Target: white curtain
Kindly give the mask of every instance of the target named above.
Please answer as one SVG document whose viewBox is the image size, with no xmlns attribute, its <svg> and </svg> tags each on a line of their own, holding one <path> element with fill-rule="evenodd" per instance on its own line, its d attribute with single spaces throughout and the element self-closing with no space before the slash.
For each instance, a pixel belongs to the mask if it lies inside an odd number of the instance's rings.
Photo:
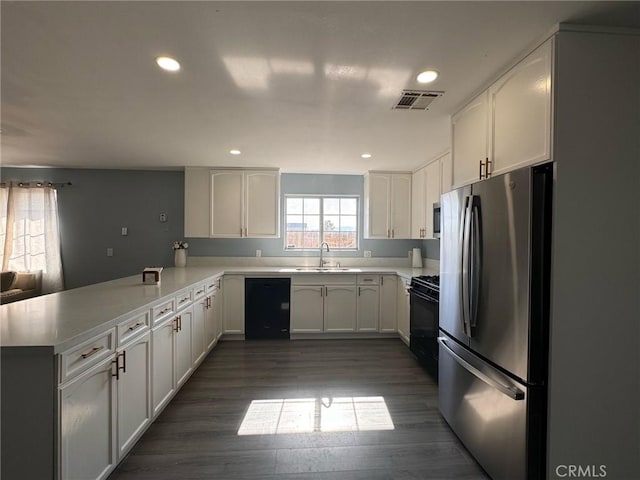
<svg viewBox="0 0 640 480">
<path fill-rule="evenodd" d="M 0 187 L 0 259 L 3 271 L 10 270 L 23 272 L 42 270 L 42 293 L 49 293 L 62 290 L 64 286 L 60 249 L 60 241 L 56 189 L 40 184 L 23 184 L 23 186 L 15 185 L 8 185 Z"/>
</svg>

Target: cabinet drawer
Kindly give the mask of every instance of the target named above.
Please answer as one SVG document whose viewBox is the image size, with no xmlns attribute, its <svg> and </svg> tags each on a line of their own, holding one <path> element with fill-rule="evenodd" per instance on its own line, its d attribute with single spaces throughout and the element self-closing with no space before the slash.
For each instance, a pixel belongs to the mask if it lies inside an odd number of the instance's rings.
<svg viewBox="0 0 640 480">
<path fill-rule="evenodd" d="M 175 299 L 171 299 L 164 302 L 152 308 L 152 319 L 154 324 L 156 324 L 167 316 L 170 315 L 176 311 L 175 304 Z"/>
<path fill-rule="evenodd" d="M 175 300 L 176 310 L 177 311 L 187 306 L 192 302 L 193 298 L 193 290 L 189 290 L 180 293 L 176 296 Z"/>
<path fill-rule="evenodd" d="M 196 300 L 204 296 L 205 296 L 207 290 L 206 289 L 207 285 L 205 284 L 200 284 L 193 289 L 193 299 Z"/>
<path fill-rule="evenodd" d="M 60 354 L 60 368 L 59 383 L 63 383 L 67 381 L 113 354 L 115 351 L 115 329 L 112 329 L 107 332 L 101 334 L 67 351 Z"/>
<path fill-rule="evenodd" d="M 118 324 L 116 328 L 117 338 L 117 345 L 120 346 L 127 342 L 130 339 L 144 331 L 148 330 L 150 326 L 150 311 L 145 311 L 141 313 L 133 316 Z"/>
<path fill-rule="evenodd" d="M 378 285 L 379 283 L 379 276 L 377 275 L 371 274 L 373 275 L 357 275 L 357 284 L 360 285 Z"/>
<path fill-rule="evenodd" d="M 206 289 L 206 293 L 210 293 L 216 289 L 219 289 L 221 286 L 221 278 L 223 277 L 214 277 L 216 278 L 210 279 L 205 283 Z"/>
</svg>

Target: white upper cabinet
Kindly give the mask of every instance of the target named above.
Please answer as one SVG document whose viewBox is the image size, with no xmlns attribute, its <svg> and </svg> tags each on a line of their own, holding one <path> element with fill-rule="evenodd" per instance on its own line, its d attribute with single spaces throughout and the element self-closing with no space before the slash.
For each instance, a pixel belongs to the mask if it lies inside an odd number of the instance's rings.
<svg viewBox="0 0 640 480">
<path fill-rule="evenodd" d="M 411 238 L 411 191 L 412 175 L 408 173 L 369 172 L 365 177 L 365 238 Z"/>
<path fill-rule="evenodd" d="M 412 214 L 412 221 L 411 238 L 416 239 L 421 239 L 425 238 L 426 230 L 426 178 L 426 167 L 423 167 L 413 173 L 412 178 L 412 188 L 411 186 L 412 198 L 411 208 Z"/>
<path fill-rule="evenodd" d="M 185 237 L 233 238 L 248 237 L 264 238 L 269 237 L 279 237 L 280 174 L 278 170 L 209 169 L 187 167 L 185 171 Z"/>
<path fill-rule="evenodd" d="M 459 186 L 479 180 L 479 172 L 488 155 L 487 136 L 488 96 L 486 92 L 476 98 L 460 111 L 452 117 L 451 131 L 452 137 L 453 181 L 454 186 Z"/>
<path fill-rule="evenodd" d="M 221 238 L 232 238 L 244 236 L 244 204 L 243 200 L 244 180 L 244 172 L 240 170 L 211 171 L 211 205 L 210 236 Z"/>
<path fill-rule="evenodd" d="M 417 239 L 430 239 L 434 238 L 433 225 L 433 205 L 439 202 L 440 196 L 442 192 L 441 187 L 443 174 L 442 169 L 446 167 L 450 176 L 450 154 L 446 153 L 420 169 L 413 173 L 412 184 L 412 238 Z M 450 188 L 450 180 L 447 187 Z"/>
<path fill-rule="evenodd" d="M 425 167 L 425 181 L 426 223 L 425 238 L 431 239 L 434 238 L 433 225 L 433 204 L 439 202 L 441 191 L 441 160 L 438 159 Z"/>
<path fill-rule="evenodd" d="M 441 195 L 448 192 L 452 190 L 453 184 L 453 171 L 452 156 L 449 151 L 440 158 L 441 168 Z"/>
<path fill-rule="evenodd" d="M 490 87 L 489 94 L 491 109 L 490 131 L 492 132 L 489 145 L 490 173 L 497 174 L 514 169 L 522 165 L 537 163 L 550 159 L 551 125 L 551 86 L 552 42 L 549 40 L 524 59 Z"/>
<path fill-rule="evenodd" d="M 194 168 L 185 168 L 185 200 L 184 223 L 184 232 L 186 237 L 209 237 L 210 209 L 210 179 L 208 173 L 208 169 Z"/>
<path fill-rule="evenodd" d="M 280 173 L 275 170 L 220 170 L 211 172 L 211 193 L 212 203 L 211 226 L 211 237 L 222 238 L 251 237 L 279 237 L 279 215 Z"/>
<path fill-rule="evenodd" d="M 551 158 L 552 78 L 553 43 L 552 38 L 540 46 L 501 77 L 487 90 L 473 100 L 451 118 L 453 187 L 467 184 L 526 165 L 542 162 Z"/>
<path fill-rule="evenodd" d="M 245 185 L 245 236 L 252 237 L 279 237 L 279 215 L 280 177 L 279 172 L 273 171 L 248 171 L 244 173 Z"/>
</svg>

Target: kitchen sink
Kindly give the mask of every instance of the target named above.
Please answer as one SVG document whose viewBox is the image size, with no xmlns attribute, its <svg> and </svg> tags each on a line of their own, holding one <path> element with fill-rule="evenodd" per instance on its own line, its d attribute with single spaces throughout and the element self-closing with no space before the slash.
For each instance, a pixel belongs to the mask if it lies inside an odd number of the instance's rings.
<svg viewBox="0 0 640 480">
<path fill-rule="evenodd" d="M 296 271 L 317 271 L 321 272 L 330 271 L 353 271 L 354 269 L 347 268 L 331 267 L 320 267 L 316 268 L 310 267 L 303 267 L 301 268 L 296 268 Z"/>
<path fill-rule="evenodd" d="M 297 268 L 290 268 L 280 269 L 281 272 L 316 272 L 320 273 L 333 272 L 361 272 L 361 269 L 355 268 L 330 267 L 299 267 Z"/>
</svg>

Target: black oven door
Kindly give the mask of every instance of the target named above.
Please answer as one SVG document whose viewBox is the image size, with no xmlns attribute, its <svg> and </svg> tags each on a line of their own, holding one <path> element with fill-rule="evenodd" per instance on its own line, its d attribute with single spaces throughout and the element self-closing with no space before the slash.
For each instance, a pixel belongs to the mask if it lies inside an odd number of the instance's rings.
<svg viewBox="0 0 640 480">
<path fill-rule="evenodd" d="M 415 354 L 418 359 L 426 368 L 433 378 L 437 381 L 438 363 L 438 326 L 439 307 L 438 300 L 415 290 L 410 289 L 410 349 Z"/>
</svg>

